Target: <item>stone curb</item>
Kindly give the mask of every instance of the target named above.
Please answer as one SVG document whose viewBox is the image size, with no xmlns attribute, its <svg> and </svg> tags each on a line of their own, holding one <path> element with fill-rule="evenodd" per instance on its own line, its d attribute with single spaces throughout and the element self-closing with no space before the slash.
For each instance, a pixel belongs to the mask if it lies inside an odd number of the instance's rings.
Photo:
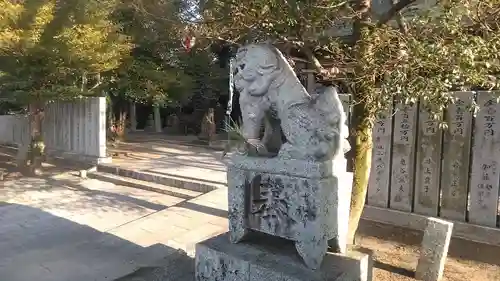
<svg viewBox="0 0 500 281">
<path fill-rule="evenodd" d="M 107 176 L 102 173 L 96 172 L 98 173 L 90 173 L 89 177 L 98 180 L 110 182 L 117 185 L 126 185 L 130 187 L 167 195 L 172 196 L 186 200 L 190 200 L 195 198 L 203 193 L 190 190 L 173 187 L 166 187 L 153 182 L 148 182 L 142 183 L 142 181 L 138 182 L 134 179 L 130 178 L 109 178 L 110 173 L 104 173 L 108 175 Z"/>
</svg>

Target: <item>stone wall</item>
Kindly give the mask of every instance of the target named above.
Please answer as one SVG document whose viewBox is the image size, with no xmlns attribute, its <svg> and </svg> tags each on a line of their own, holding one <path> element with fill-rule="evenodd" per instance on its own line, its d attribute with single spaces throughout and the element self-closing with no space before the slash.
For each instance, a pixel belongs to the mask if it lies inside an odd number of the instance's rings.
<svg viewBox="0 0 500 281">
<path fill-rule="evenodd" d="M 447 129 L 440 128 L 438 122 L 432 119 L 421 104 L 409 105 L 398 104 L 384 112 L 379 112 L 373 130 L 373 153 L 370 180 L 367 195 L 367 205 L 374 207 L 440 218 L 500 229 L 500 141 L 500 104 L 497 99 L 499 92 L 479 91 L 477 92 L 454 92 L 457 100 L 446 109 L 443 119 L 448 125 Z M 348 95 L 341 95 L 347 116 L 351 116 L 352 109 Z M 475 102 L 478 106 L 478 111 L 475 115 L 468 109 Z"/>
<path fill-rule="evenodd" d="M 106 102 L 104 97 L 93 97 L 71 102 L 56 102 L 48 104 L 45 109 L 45 115 L 42 128 L 47 153 L 50 154 L 87 162 L 102 162 L 106 157 Z M 20 147 L 25 147 L 29 142 L 29 124 L 27 116 L 15 115 L 2 115 L 0 118 L 0 143 L 7 144 L 16 145 Z"/>
<path fill-rule="evenodd" d="M 15 145 L 20 145 L 29 142 L 29 124 L 26 116 L 16 115 L 0 115 L 0 143 L 4 144 Z"/>
</svg>

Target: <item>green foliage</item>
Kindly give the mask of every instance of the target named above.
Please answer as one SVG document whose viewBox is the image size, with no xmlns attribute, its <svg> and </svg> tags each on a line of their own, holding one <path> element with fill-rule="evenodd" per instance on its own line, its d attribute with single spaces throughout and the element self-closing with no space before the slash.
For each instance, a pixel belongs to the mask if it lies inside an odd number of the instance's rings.
<svg viewBox="0 0 500 281">
<path fill-rule="evenodd" d="M 26 104 L 36 101 L 44 102 L 59 99 L 72 99 L 90 95 L 100 95 L 104 92 L 130 100 L 161 105 L 174 102 L 186 102 L 193 94 L 198 93 L 209 101 L 224 91 L 219 88 L 225 86 L 221 70 L 217 69 L 210 53 L 201 47 L 187 55 L 181 43 L 186 21 L 189 17 L 189 3 L 185 1 L 168 1 L 76 0 L 18 1 L 0 0 L 0 100 Z"/>
<path fill-rule="evenodd" d="M 408 30 L 404 34 L 398 29 L 381 28 L 376 30 L 372 36 L 373 44 L 378 52 L 374 57 L 375 63 L 363 65 L 372 68 L 367 72 L 374 73 L 381 68 L 385 70 L 377 77 L 378 83 L 377 88 L 380 95 L 376 99 L 380 101 L 385 97 L 396 96 L 399 100 L 414 102 L 420 99 L 433 112 L 437 113 L 442 112 L 447 104 L 455 100 L 453 91 L 481 89 L 500 89 L 500 63 L 499 59 L 500 35 L 498 25 L 498 12 L 500 8 L 500 1 L 492 0 L 488 8 L 470 1 L 449 1 L 408 21 L 406 25 Z M 496 6 L 497 12 L 493 21 L 480 23 L 485 15 L 493 11 Z M 485 5 L 489 1 L 480 1 Z"/>
<path fill-rule="evenodd" d="M 155 58 L 149 54 L 140 54 L 136 53 L 125 61 L 123 63 L 117 71 L 113 73 L 114 76 L 109 86 L 111 94 L 120 95 L 128 100 L 143 103 L 151 102 L 157 105 L 164 105 L 174 101 L 178 101 L 184 98 L 183 94 L 189 91 L 191 82 L 188 76 L 185 75 L 182 70 L 177 70 L 166 65 L 162 61 Z"/>
<path fill-rule="evenodd" d="M 253 40 L 258 39 L 263 40 L 280 38 L 286 40 L 302 42 L 317 36 L 318 33 L 330 28 L 333 22 L 345 13 L 339 13 L 346 2 L 337 0 L 331 1 L 322 0 L 314 1 L 301 1 L 297 0 L 291 1 L 274 0 L 268 1 L 229 1 L 213 0 L 207 1 L 204 7 L 204 24 L 200 27 L 203 33 L 210 38 L 221 38 L 233 42 L 240 42 L 245 39 Z"/>
<path fill-rule="evenodd" d="M 27 1 L 16 1 L 0 0 L 0 91 L 2 100 L 14 100 L 19 103 L 27 104 L 34 100 L 47 101 L 58 99 L 71 99 L 87 95 L 101 94 L 102 74 L 114 69 L 120 65 L 122 58 L 128 55 L 131 47 L 127 37 L 120 32 L 121 27 L 110 19 L 110 14 L 118 3 L 113 0 Z"/>
<path fill-rule="evenodd" d="M 455 101 L 449 91 L 476 89 L 499 89 L 499 30 L 500 0 L 477 1 L 473 0 L 461 0 L 439 1 L 433 8 L 409 12 L 410 1 L 406 1 L 406 6 L 400 13 L 387 10 L 380 12 L 380 7 L 375 6 L 365 12 L 361 3 L 366 1 L 303 1 L 299 0 L 289 1 L 276 0 L 268 1 L 226 1 L 214 0 L 206 2 L 203 21 L 198 22 L 198 32 L 207 39 L 219 38 L 234 43 L 269 40 L 277 45 L 286 53 L 291 49 L 299 50 L 315 69 L 319 80 L 332 80 L 345 84 L 354 95 L 353 104 L 363 104 L 371 119 L 375 114 L 391 105 L 394 98 L 404 102 L 425 101 L 431 111 L 439 114 L 448 103 Z M 335 30 L 342 22 L 355 27 L 350 35 L 335 35 Z"/>
<path fill-rule="evenodd" d="M 113 74 L 113 81 L 109 84 L 114 94 L 138 102 L 151 102 L 162 105 L 175 103 L 180 104 L 189 102 L 193 96 L 199 97 L 204 105 L 222 92 L 221 87 L 227 87 L 227 83 L 221 84 L 227 73 L 216 67 L 212 55 L 202 46 L 197 46 L 187 53 L 181 43 L 184 33 L 187 5 L 186 1 L 157 1 L 138 0 L 132 1 L 132 5 L 122 5 L 115 14 L 115 18 L 125 26 L 124 32 L 131 37 L 136 47 L 129 58 Z"/>
<path fill-rule="evenodd" d="M 194 99 L 198 99 L 196 102 L 201 103 L 199 108 L 208 108 L 209 105 L 221 95 L 227 94 L 228 90 L 228 70 L 220 68 L 214 54 L 213 54 L 207 50 L 199 48 L 195 48 L 189 53 L 185 53 L 180 56 L 180 60 L 182 68 L 185 69 L 186 74 L 190 76 L 193 84 L 191 89 Z"/>
</svg>

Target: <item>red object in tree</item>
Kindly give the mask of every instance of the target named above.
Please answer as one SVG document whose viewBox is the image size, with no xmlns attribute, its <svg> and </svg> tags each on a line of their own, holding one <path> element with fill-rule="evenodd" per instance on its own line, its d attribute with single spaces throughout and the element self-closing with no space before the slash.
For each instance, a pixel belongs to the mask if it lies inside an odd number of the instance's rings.
<svg viewBox="0 0 500 281">
<path fill-rule="evenodd" d="M 182 43 L 184 48 L 185 48 L 187 52 L 190 52 L 191 48 L 194 46 L 195 42 L 195 38 L 194 36 L 186 35 Z"/>
</svg>

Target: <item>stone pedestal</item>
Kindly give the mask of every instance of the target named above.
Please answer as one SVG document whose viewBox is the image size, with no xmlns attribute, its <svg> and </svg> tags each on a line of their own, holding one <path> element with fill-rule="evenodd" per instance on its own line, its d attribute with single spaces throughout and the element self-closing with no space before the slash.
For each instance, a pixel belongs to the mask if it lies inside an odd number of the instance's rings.
<svg viewBox="0 0 500 281">
<path fill-rule="evenodd" d="M 368 281 L 371 263 L 368 255 L 355 251 L 344 254 L 327 253 L 319 269 L 313 270 L 306 267 L 301 259 L 293 249 L 293 243 L 284 239 L 256 233 L 244 242 L 236 244 L 229 243 L 229 234 L 224 234 L 207 240 L 196 245 L 196 281 L 318 281 Z"/>
<path fill-rule="evenodd" d="M 345 253 L 347 242 L 347 230 L 351 184 L 340 182 L 345 179 L 344 175 L 335 175 L 332 161 L 316 162 L 297 160 L 287 160 L 276 158 L 269 158 L 234 156 L 228 166 L 228 177 L 229 225 L 231 242 L 236 243 L 244 240 L 250 230 L 261 232 L 287 239 L 295 242 L 295 248 L 308 267 L 314 269 L 319 267 L 328 247 L 337 252 Z"/>
</svg>

